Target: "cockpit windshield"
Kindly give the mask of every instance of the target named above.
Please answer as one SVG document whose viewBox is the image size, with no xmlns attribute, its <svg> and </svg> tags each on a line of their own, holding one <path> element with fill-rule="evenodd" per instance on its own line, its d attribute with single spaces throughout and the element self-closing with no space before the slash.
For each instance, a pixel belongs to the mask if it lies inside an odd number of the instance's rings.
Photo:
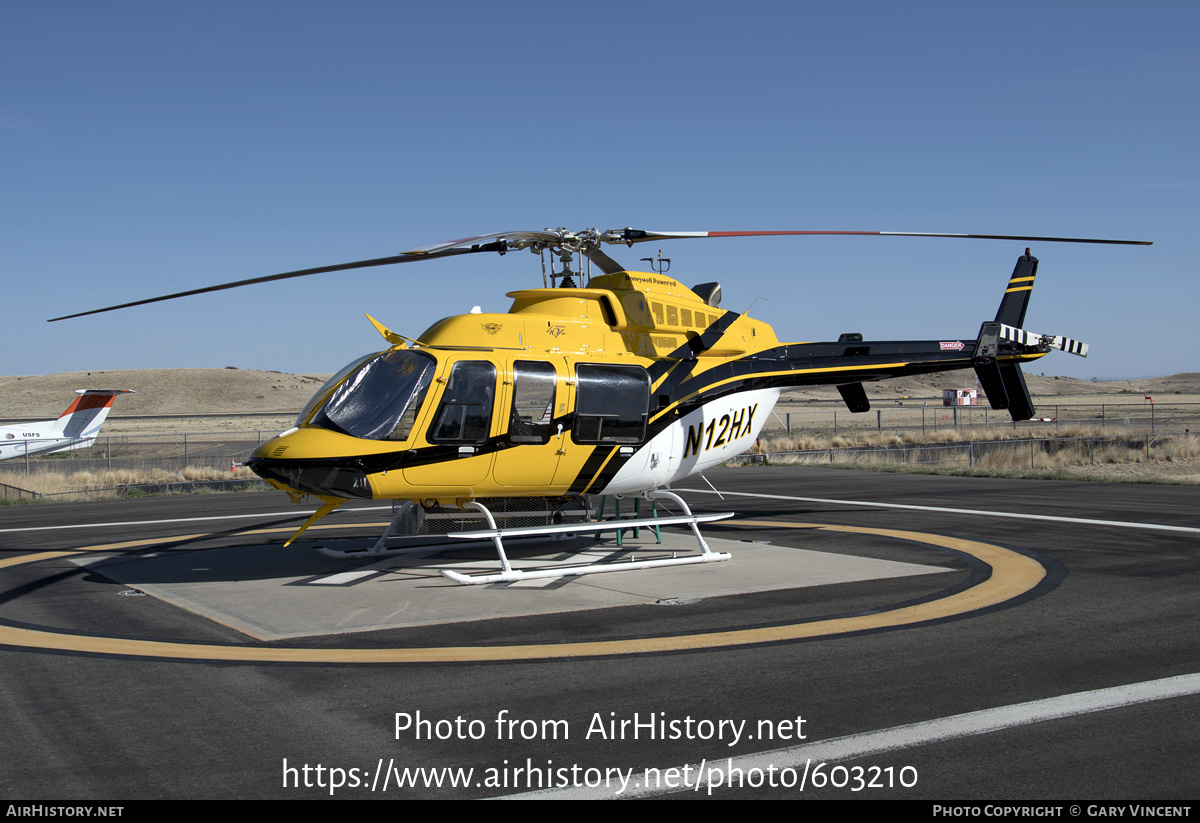
<svg viewBox="0 0 1200 823">
<path fill-rule="evenodd" d="M 356 359 L 341 369 L 327 380 L 319 390 L 313 394 L 297 417 L 294 425 L 298 427 L 308 420 L 313 411 L 326 400 L 331 389 L 339 384 L 350 374 L 355 371 L 365 362 L 378 356 L 378 351 Z"/>
<path fill-rule="evenodd" d="M 437 369 L 437 361 L 429 354 L 408 350 L 389 350 L 365 361 L 332 391 L 324 407 L 312 418 L 312 424 L 364 439 L 404 441 L 410 434 L 423 401 Z"/>
</svg>

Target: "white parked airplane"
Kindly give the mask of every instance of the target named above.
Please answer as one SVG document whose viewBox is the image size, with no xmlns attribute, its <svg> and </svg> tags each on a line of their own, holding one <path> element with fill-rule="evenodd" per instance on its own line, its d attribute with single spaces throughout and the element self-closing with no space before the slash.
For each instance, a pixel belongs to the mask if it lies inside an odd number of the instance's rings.
<svg viewBox="0 0 1200 823">
<path fill-rule="evenodd" d="M 88 389 L 75 391 L 79 395 L 57 419 L 0 426 L 0 460 L 36 454 L 91 447 L 112 406 L 116 395 L 124 393 L 133 393 L 132 390 Z"/>
</svg>

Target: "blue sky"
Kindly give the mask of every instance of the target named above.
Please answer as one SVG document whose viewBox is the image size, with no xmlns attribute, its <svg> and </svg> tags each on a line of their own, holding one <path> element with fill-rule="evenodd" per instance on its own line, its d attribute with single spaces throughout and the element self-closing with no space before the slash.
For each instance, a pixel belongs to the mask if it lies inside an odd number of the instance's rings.
<svg viewBox="0 0 1200 823">
<path fill-rule="evenodd" d="M 1195 3 L 610 3 L 206 2 L 7 3 L 0 6 L 0 151 L 5 321 L 0 374 L 29 374 L 121 368 L 225 367 L 324 373 L 384 344 L 361 314 L 414 337 L 436 319 L 471 309 L 506 311 L 505 291 L 540 285 L 540 264 L 529 253 L 476 256 L 269 284 L 48 325 L 48 317 L 221 282 L 393 253 L 465 235 L 552 226 L 670 230 L 831 229 L 1065 235 L 1155 240 L 1150 248 L 1034 244 L 1041 266 L 1026 327 L 1076 337 L 1093 345 L 1087 361 L 1056 353 L 1036 367 L 1048 373 L 1115 378 L 1200 370 L 1192 328 L 1200 301 L 1197 279 L 1199 8 Z M 868 339 L 971 338 L 992 314 L 1023 243 L 896 238 L 773 238 L 681 241 L 662 245 L 681 282 L 721 281 L 727 309 L 753 308 L 785 340 L 819 340 L 858 330 Z M 611 253 L 630 267 L 656 250 L 644 245 Z"/>
</svg>

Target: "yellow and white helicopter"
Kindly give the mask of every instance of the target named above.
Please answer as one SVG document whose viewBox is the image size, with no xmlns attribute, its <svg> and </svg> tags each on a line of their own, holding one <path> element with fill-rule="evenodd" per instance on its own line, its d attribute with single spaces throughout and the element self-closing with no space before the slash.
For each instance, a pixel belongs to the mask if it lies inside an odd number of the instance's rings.
<svg viewBox="0 0 1200 823">
<path fill-rule="evenodd" d="M 1039 263 L 1027 250 L 1018 260 L 994 320 L 983 323 L 976 340 L 864 341 L 859 333 L 828 342 L 781 343 L 767 323 L 720 307 L 721 288 L 716 282 L 687 287 L 659 271 L 628 271 L 602 251 L 602 246 L 686 238 L 783 235 L 876 235 L 1149 245 L 1146 241 L 907 232 L 825 231 L 659 232 L 631 229 L 570 231 L 561 229 L 487 234 L 419 248 L 393 256 L 253 278 L 55 318 L 59 320 L 246 285 L 337 271 L 480 253 L 528 249 L 542 256 L 543 287 L 510 292 L 513 303 L 507 314 L 474 312 L 442 319 L 414 339 L 394 333 L 367 315 L 391 347 L 355 360 L 332 377 L 300 412 L 293 427 L 260 446 L 246 462 L 255 473 L 295 498 L 313 494 L 324 503 L 291 539 L 345 502 L 356 499 L 392 499 L 397 513 L 371 554 L 386 554 L 389 537 L 414 531 L 435 507 L 475 510 L 489 527 L 457 533 L 456 537 L 493 540 L 501 564 L 499 573 L 470 576 L 447 570 L 442 573 L 460 583 L 492 583 L 725 560 L 705 543 L 697 524 L 733 514 L 695 515 L 670 485 L 741 453 L 752 446 L 783 389 L 834 384 L 852 413 L 869 410 L 864 381 L 973 367 L 994 409 L 1007 409 L 1014 420 L 1028 419 L 1035 412 L 1019 365 L 1058 349 L 1086 357 L 1086 345 L 1062 336 L 1031 333 L 1021 329 Z M 690 524 L 701 552 L 687 557 L 521 571 L 510 567 L 502 539 L 529 535 L 612 530 L 613 522 L 562 522 L 584 494 L 673 500 L 683 515 L 620 521 L 623 527 Z M 514 498 L 543 498 L 552 523 L 530 528 L 499 528 L 492 512 Z"/>
</svg>

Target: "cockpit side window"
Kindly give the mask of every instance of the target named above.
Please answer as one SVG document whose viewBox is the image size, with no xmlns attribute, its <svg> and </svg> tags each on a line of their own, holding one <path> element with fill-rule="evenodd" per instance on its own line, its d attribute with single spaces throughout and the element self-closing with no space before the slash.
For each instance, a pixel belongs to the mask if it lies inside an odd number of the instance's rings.
<svg viewBox="0 0 1200 823">
<path fill-rule="evenodd" d="M 313 418 L 312 424 L 364 439 L 399 441 L 407 440 L 437 368 L 437 361 L 430 355 L 409 350 L 391 350 L 368 360 L 334 390 L 322 409 Z"/>
<path fill-rule="evenodd" d="M 573 438 L 578 443 L 613 444 L 637 444 L 643 442 L 646 436 L 650 390 L 650 381 L 645 369 L 636 366 L 579 364 L 577 368 L 577 399 Z"/>
<path fill-rule="evenodd" d="M 495 392 L 496 374 L 495 367 L 487 361 L 461 361 L 454 364 L 446 390 L 427 437 L 430 443 L 481 444 L 486 441 L 489 433 Z"/>
<path fill-rule="evenodd" d="M 514 444 L 543 444 L 548 443 L 551 435 L 550 428 L 554 413 L 556 397 L 557 376 L 553 365 L 545 362 L 531 361 L 518 361 L 513 365 L 514 382 L 508 434 L 509 441 Z"/>
</svg>

